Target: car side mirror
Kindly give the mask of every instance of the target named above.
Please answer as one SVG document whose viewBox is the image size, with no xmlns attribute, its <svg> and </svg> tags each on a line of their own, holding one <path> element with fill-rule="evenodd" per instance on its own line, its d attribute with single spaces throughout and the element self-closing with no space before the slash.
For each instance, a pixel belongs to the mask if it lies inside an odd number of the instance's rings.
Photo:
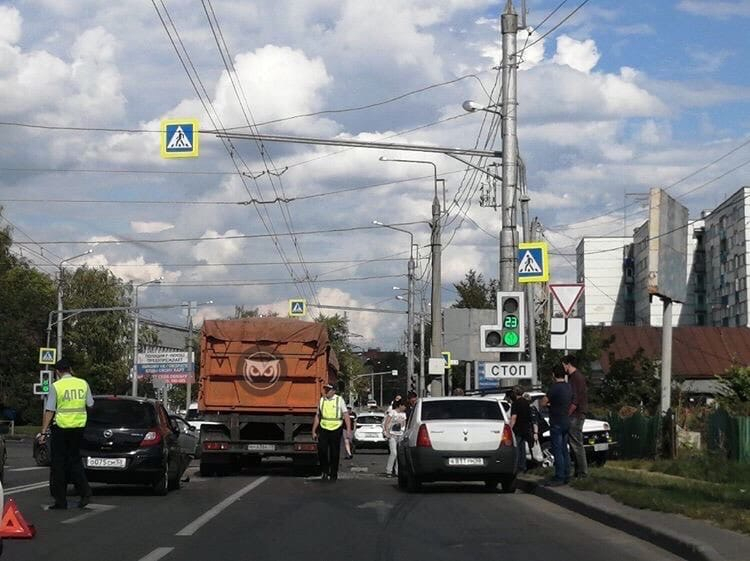
<svg viewBox="0 0 750 561">
<path fill-rule="evenodd" d="M 187 424 L 187 432 L 195 432 L 197 430 L 195 426 Z"/>
<path fill-rule="evenodd" d="M 172 432 L 177 433 L 179 434 L 180 430 L 178 425 L 176 421 L 173 417 L 169 417 L 169 425 Z"/>
</svg>

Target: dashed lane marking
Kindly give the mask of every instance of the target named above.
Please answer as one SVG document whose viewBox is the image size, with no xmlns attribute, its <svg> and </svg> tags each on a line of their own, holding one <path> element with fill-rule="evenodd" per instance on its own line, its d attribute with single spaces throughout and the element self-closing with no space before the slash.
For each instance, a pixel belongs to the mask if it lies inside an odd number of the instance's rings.
<svg viewBox="0 0 750 561">
<path fill-rule="evenodd" d="M 147 555 L 137 561 L 157 561 L 161 559 L 167 555 L 174 550 L 174 547 L 161 547 L 155 549 Z"/>
<path fill-rule="evenodd" d="M 191 536 L 204 525 L 246 494 L 254 489 L 270 478 L 268 476 L 262 476 L 225 499 L 213 507 L 175 534 L 177 536 Z"/>
</svg>

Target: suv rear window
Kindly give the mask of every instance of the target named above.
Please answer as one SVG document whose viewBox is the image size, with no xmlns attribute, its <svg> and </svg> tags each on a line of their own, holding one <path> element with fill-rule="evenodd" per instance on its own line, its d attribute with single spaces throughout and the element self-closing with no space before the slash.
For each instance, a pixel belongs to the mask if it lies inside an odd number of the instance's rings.
<svg viewBox="0 0 750 561">
<path fill-rule="evenodd" d="M 112 427 L 133 428 L 151 428 L 158 425 L 152 404 L 120 399 L 100 398 L 95 400 L 94 406 L 89 411 L 87 417 L 87 424 Z"/>
<path fill-rule="evenodd" d="M 371 424 L 383 424 L 383 417 L 370 415 L 361 415 L 356 418 L 356 423 L 360 425 Z"/>
<path fill-rule="evenodd" d="M 438 401 L 427 401 L 422 403 L 422 420 L 499 420 L 503 420 L 502 414 L 498 403 L 494 401 L 466 400 L 447 399 Z"/>
</svg>

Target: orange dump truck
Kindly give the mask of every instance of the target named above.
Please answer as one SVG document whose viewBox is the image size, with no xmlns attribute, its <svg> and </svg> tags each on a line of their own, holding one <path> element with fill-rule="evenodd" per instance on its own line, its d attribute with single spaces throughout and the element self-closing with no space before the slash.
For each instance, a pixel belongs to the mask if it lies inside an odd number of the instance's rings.
<svg viewBox="0 0 750 561">
<path fill-rule="evenodd" d="M 205 474 L 225 471 L 259 463 L 264 456 L 283 456 L 292 458 L 296 467 L 308 467 L 317 465 L 316 445 L 311 436 L 312 423 L 320 397 L 322 384 L 336 381 L 338 362 L 331 348 L 326 327 L 322 324 L 283 318 L 252 318 L 233 320 L 206 320 L 202 328 L 198 409 L 204 421 L 211 422 L 202 425 L 200 438 L 201 454 L 201 472 Z"/>
</svg>

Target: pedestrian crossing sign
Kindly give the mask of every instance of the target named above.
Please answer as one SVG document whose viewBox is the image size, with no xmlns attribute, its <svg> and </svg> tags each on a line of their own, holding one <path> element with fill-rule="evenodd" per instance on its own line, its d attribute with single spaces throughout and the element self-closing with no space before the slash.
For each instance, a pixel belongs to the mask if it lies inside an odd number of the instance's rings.
<svg viewBox="0 0 750 561">
<path fill-rule="evenodd" d="M 170 119 L 161 121 L 160 133 L 161 143 L 161 156 L 164 158 L 176 158 L 197 157 L 199 152 L 198 121 L 193 119 Z"/>
<path fill-rule="evenodd" d="M 445 369 L 448 370 L 450 369 L 452 364 L 451 353 L 448 351 L 442 351 L 441 355 L 443 359 Z"/>
<path fill-rule="evenodd" d="M 531 242 L 529 243 L 520 243 L 518 251 L 518 282 L 522 283 L 533 282 L 548 282 L 550 276 L 548 254 L 548 247 L 546 242 Z"/>
<path fill-rule="evenodd" d="M 56 348 L 39 348 L 39 363 L 44 364 L 51 365 L 56 363 Z"/>
<path fill-rule="evenodd" d="M 298 317 L 306 315 L 306 301 L 303 299 L 296 299 L 292 300 L 289 300 L 289 316 L 294 317 Z"/>
</svg>

